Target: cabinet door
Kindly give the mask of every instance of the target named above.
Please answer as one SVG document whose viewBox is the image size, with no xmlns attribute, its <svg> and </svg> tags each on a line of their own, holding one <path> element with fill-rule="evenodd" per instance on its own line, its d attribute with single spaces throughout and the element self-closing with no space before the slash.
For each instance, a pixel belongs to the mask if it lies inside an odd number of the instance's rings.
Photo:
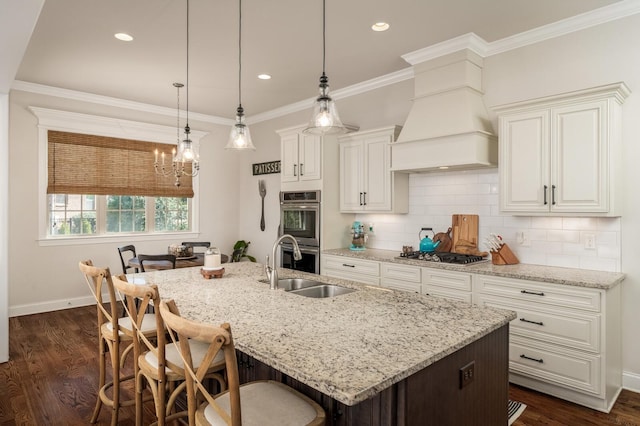
<svg viewBox="0 0 640 426">
<path fill-rule="evenodd" d="M 363 207 L 363 191 L 362 187 L 363 165 L 362 159 L 363 157 L 363 145 L 361 141 L 340 143 L 340 211 L 362 211 Z"/>
<path fill-rule="evenodd" d="M 549 110 L 545 109 L 500 117 L 500 142 L 499 146 L 501 211 L 510 212 L 548 212 L 550 204 L 549 161 L 550 132 L 549 125 Z"/>
<path fill-rule="evenodd" d="M 300 180 L 303 181 L 316 180 L 321 179 L 321 141 L 321 137 L 316 135 L 300 135 L 299 148 L 299 168 L 298 172 Z"/>
<path fill-rule="evenodd" d="M 298 151 L 298 141 L 299 137 L 298 134 L 290 134 L 282 137 L 281 140 L 281 182 L 296 182 L 299 180 L 298 159 L 299 152 Z"/>
<path fill-rule="evenodd" d="M 607 212 L 609 208 L 607 189 L 609 185 L 607 127 L 606 101 L 594 101 L 552 109 L 551 180 L 552 188 L 551 211 L 560 212 Z"/>
<path fill-rule="evenodd" d="M 389 171 L 390 165 L 390 138 L 388 135 L 369 138 L 364 141 L 365 145 L 364 160 L 364 182 L 363 186 L 364 196 L 364 210 L 369 211 L 391 211 L 391 172 Z"/>
</svg>

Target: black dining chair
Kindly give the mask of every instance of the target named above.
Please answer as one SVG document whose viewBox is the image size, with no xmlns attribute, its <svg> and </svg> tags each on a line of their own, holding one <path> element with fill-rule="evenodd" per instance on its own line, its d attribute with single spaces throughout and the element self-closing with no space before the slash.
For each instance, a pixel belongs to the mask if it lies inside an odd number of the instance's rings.
<svg viewBox="0 0 640 426">
<path fill-rule="evenodd" d="M 210 242 L 206 242 L 202 241 L 200 242 L 182 242 L 181 245 L 191 247 L 193 248 L 198 247 L 208 248 L 212 245 L 211 244 Z M 195 249 L 194 252 L 195 254 Z"/>
<path fill-rule="evenodd" d="M 133 267 L 128 265 L 129 260 L 137 257 L 136 250 L 134 245 L 125 245 L 127 246 L 118 247 L 118 251 L 120 256 L 121 263 L 124 275 L 128 273 L 128 269 L 134 269 L 134 272 L 138 273 L 138 268 Z M 128 252 L 133 253 L 126 262 L 122 254 Z"/>
<path fill-rule="evenodd" d="M 145 272 L 145 261 L 147 264 L 147 268 L 150 269 L 158 270 L 175 269 L 176 265 L 176 256 L 169 254 L 149 255 L 141 254 L 137 256 L 140 266 L 141 272 Z"/>
</svg>

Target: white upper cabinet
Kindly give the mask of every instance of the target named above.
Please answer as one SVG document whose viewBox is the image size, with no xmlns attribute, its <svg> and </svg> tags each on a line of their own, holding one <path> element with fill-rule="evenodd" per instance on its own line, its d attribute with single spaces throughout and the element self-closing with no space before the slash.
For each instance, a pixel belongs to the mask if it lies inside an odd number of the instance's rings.
<svg viewBox="0 0 640 426">
<path fill-rule="evenodd" d="M 620 206 L 616 203 L 615 194 L 620 182 L 620 114 L 621 104 L 630 92 L 623 82 L 586 90 L 503 106 L 497 108 L 500 132 L 499 138 L 500 202 L 501 211 L 516 214 L 539 215 L 552 214 L 616 216 L 620 214 Z"/>
<path fill-rule="evenodd" d="M 280 134 L 281 138 L 281 182 L 294 182 L 320 180 L 322 177 L 322 172 L 321 137 L 314 135 L 305 135 L 301 133 L 301 129 L 295 129 Z"/>
<path fill-rule="evenodd" d="M 345 212 L 373 212 L 404 213 L 408 212 L 408 174 L 391 172 L 391 144 L 395 141 L 400 129 L 398 125 L 374 130 L 354 133 L 339 137 L 340 153 L 340 211 Z"/>
</svg>

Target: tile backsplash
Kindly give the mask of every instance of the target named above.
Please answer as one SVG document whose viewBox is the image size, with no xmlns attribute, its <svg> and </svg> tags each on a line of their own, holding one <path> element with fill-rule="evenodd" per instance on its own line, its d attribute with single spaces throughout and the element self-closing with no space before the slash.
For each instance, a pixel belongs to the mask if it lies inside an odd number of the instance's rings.
<svg viewBox="0 0 640 426">
<path fill-rule="evenodd" d="M 479 233 L 480 249 L 488 251 L 482 242 L 487 235 L 494 233 L 502 237 L 522 263 L 588 269 L 613 272 L 620 272 L 620 233 L 621 223 L 620 218 L 590 217 L 547 217 L 513 216 L 499 213 L 499 196 L 498 171 L 492 170 L 419 174 L 411 174 L 409 181 L 409 213 L 405 215 L 359 214 L 356 219 L 373 228 L 369 235 L 368 247 L 400 251 L 403 245 L 413 245 L 417 250 L 419 243 L 419 233 L 422 227 L 431 227 L 436 232 L 445 232 L 451 225 L 453 214 L 479 214 Z M 595 240 L 595 248 L 585 248 L 586 240 L 592 236 Z M 521 243 L 524 235 L 525 241 Z"/>
</svg>

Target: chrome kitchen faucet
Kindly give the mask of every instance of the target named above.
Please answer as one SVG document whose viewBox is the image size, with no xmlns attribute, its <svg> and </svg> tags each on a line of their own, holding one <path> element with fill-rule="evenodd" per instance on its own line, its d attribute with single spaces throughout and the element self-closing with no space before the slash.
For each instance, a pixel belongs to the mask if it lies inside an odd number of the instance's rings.
<svg viewBox="0 0 640 426">
<path fill-rule="evenodd" d="M 276 250 L 278 246 L 283 240 L 288 239 L 292 240 L 293 246 L 293 254 L 294 260 L 300 260 L 302 256 L 300 249 L 296 240 L 292 235 L 288 234 L 284 234 L 277 239 L 274 243 L 272 248 L 271 261 L 268 255 L 266 257 L 265 268 L 265 272 L 270 283 L 270 289 L 274 290 L 278 289 L 278 276 L 277 269 L 275 264 L 276 254 Z"/>
</svg>

